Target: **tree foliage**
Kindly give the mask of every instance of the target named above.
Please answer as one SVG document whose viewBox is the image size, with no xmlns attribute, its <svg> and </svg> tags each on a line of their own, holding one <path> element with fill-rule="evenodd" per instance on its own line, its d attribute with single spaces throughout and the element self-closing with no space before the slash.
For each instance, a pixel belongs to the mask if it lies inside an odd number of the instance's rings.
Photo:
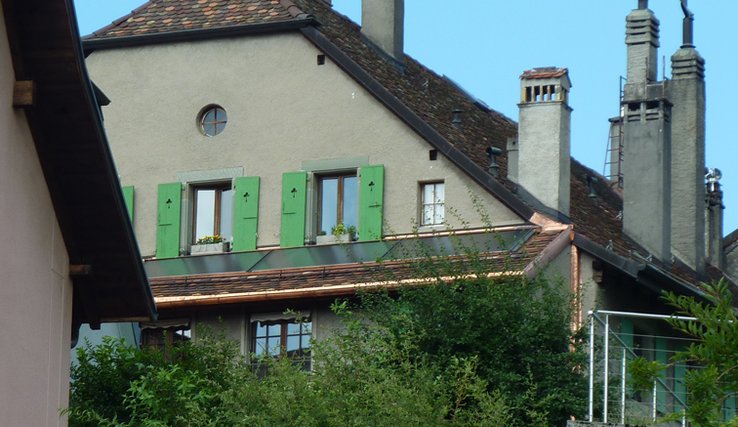
<svg viewBox="0 0 738 427">
<path fill-rule="evenodd" d="M 738 388 L 738 324 L 730 286 L 723 280 L 703 285 L 704 299 L 699 299 L 670 292 L 664 293 L 664 300 L 675 309 L 675 315 L 683 318 L 672 317 L 666 321 L 677 331 L 693 340 L 690 345 L 674 354 L 668 363 L 689 365 L 693 367 L 686 373 L 684 381 L 688 394 L 686 417 L 694 427 L 727 426 L 738 426 L 738 419 L 723 422 L 722 406 L 726 398 L 733 396 Z M 647 390 L 653 382 L 668 365 L 653 361 L 648 361 L 642 357 L 633 360 L 629 365 L 629 371 L 636 388 Z"/>
<path fill-rule="evenodd" d="M 696 321 L 669 319 L 669 323 L 678 331 L 695 340 L 684 350 L 676 353 L 672 359 L 673 363 L 683 363 L 701 367 L 687 372 L 685 382 L 689 395 L 687 415 L 695 426 L 716 426 L 721 418 L 721 408 L 725 399 L 738 390 L 738 324 L 730 286 L 726 281 L 721 281 L 704 285 L 705 301 L 672 293 L 665 294 L 665 300 L 676 309 L 677 314 L 696 318 Z M 738 425 L 735 419 L 731 425 Z"/>
<path fill-rule="evenodd" d="M 498 279 L 467 279 L 402 290 L 392 296 L 385 293 L 364 294 L 358 300 L 335 302 L 334 309 L 343 318 L 343 329 L 313 347 L 313 371 L 307 374 L 289 360 L 262 360 L 269 373 L 261 379 L 256 370 L 239 355 L 236 344 L 214 334 L 199 332 L 196 342 L 180 344 L 163 352 L 133 348 L 110 338 L 97 348 L 88 346 L 78 351 L 79 364 L 73 368 L 72 394 L 69 412 L 71 426 L 269 426 L 290 425 L 323 426 L 475 425 L 484 426 L 535 426 L 562 425 L 571 414 L 580 414 L 584 406 L 585 379 L 576 370 L 582 359 L 569 328 L 570 302 L 561 285 L 543 280 L 528 281 L 517 276 Z"/>
</svg>

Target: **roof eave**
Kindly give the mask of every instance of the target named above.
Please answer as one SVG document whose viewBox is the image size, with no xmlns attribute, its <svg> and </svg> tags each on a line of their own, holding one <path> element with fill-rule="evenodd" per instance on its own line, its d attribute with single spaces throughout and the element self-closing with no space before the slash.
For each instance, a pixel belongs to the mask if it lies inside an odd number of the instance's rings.
<svg viewBox="0 0 738 427">
<path fill-rule="evenodd" d="M 43 0 L 7 0 L 2 3 L 7 22 L 12 22 L 8 29 L 16 80 L 32 80 L 37 91 L 34 103 L 25 108 L 25 113 L 71 264 L 79 265 L 85 273 L 73 275 L 75 301 L 83 302 L 85 307 L 75 307 L 76 321 L 97 324 L 101 321 L 135 318 L 156 318 L 156 309 L 127 213 L 112 157 L 103 129 L 101 114 L 84 63 L 72 1 L 68 0 L 49 5 Z M 87 204 L 79 204 L 80 200 L 99 202 L 99 212 L 91 212 Z M 97 215 L 98 222 L 85 221 L 91 215 Z M 40 8 L 45 10 L 44 14 L 36 13 Z"/>
<path fill-rule="evenodd" d="M 82 43 L 86 56 L 96 50 L 111 49 L 157 44 L 205 40 L 223 38 L 297 30 L 310 26 L 320 25 L 312 16 L 307 15 L 305 17 L 282 21 L 213 28 L 175 31 L 128 36 L 96 38 L 92 35 L 83 37 Z"/>
<path fill-rule="evenodd" d="M 575 233 L 573 241 L 576 246 L 601 260 L 611 267 L 631 278 L 635 281 L 644 285 L 656 292 L 671 291 L 684 295 L 704 298 L 704 293 L 694 286 L 677 278 L 671 274 L 649 263 L 640 263 L 621 256 L 601 246 L 579 233 Z"/>
</svg>

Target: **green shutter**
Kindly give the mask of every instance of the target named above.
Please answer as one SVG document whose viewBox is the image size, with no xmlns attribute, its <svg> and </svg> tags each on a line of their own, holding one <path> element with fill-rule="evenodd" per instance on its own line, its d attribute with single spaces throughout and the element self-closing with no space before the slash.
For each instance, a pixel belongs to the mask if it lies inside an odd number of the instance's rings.
<svg viewBox="0 0 738 427">
<path fill-rule="evenodd" d="M 285 247 L 303 246 L 305 235 L 306 209 L 307 172 L 301 171 L 299 172 L 291 172 L 283 174 L 282 183 L 282 200 L 280 240 L 280 246 Z"/>
<path fill-rule="evenodd" d="M 122 191 L 123 195 L 130 221 L 133 223 L 134 213 L 134 186 L 123 186 Z"/>
<path fill-rule="evenodd" d="M 619 331 L 620 335 L 619 336 L 628 349 L 634 350 L 634 332 L 633 323 L 631 319 L 627 318 L 621 318 L 620 320 Z"/>
<path fill-rule="evenodd" d="M 666 339 L 656 337 L 658 338 L 654 338 L 655 356 L 655 361 L 659 362 L 665 365 L 668 364 L 669 355 L 668 350 L 668 343 Z M 656 401 L 657 403 L 657 409 L 664 414 L 666 412 L 667 390 L 659 383 L 656 389 L 657 395 Z M 659 378 L 668 386 L 668 382 L 665 369 L 659 373 Z"/>
<path fill-rule="evenodd" d="M 359 224 L 358 229 L 359 237 L 360 241 L 377 240 L 382 238 L 383 214 L 383 201 L 384 169 L 384 165 L 376 165 L 362 167 L 359 172 L 360 181 L 359 208 Z"/>
<path fill-rule="evenodd" d="M 233 251 L 242 251 L 255 250 L 256 248 L 258 225 L 259 196 L 260 181 L 260 177 L 237 177 L 235 180 L 234 203 L 233 245 Z"/>
<path fill-rule="evenodd" d="M 181 187 L 181 183 L 177 182 L 175 183 L 160 184 L 158 187 L 157 237 L 156 258 L 167 258 L 179 256 L 180 242 Z"/>
<path fill-rule="evenodd" d="M 680 361 L 674 365 L 674 387 L 673 389 L 676 396 L 680 398 L 682 402 L 687 403 L 687 393 L 685 379 L 687 371 L 687 367 L 686 362 Z M 675 402 L 675 409 L 678 411 L 685 409 L 679 402 Z"/>
<path fill-rule="evenodd" d="M 724 404 L 724 421 L 728 421 L 733 420 L 736 416 L 736 394 L 729 394 L 727 398 L 725 399 Z"/>
</svg>

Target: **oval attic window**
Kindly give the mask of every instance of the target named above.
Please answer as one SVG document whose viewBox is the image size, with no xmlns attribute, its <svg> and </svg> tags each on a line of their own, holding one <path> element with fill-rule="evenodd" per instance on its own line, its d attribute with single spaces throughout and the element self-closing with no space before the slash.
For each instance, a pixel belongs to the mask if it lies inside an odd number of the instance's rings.
<svg viewBox="0 0 738 427">
<path fill-rule="evenodd" d="M 209 105 L 202 109 L 198 120 L 201 132 L 205 135 L 211 137 L 220 134 L 225 128 L 227 121 L 227 115 L 225 110 L 221 106 L 215 105 Z"/>
</svg>

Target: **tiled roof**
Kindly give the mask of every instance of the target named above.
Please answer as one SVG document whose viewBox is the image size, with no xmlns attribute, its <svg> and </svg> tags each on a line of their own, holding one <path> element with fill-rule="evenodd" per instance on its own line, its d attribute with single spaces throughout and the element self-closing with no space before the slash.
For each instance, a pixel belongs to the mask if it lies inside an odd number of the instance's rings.
<svg viewBox="0 0 738 427">
<path fill-rule="evenodd" d="M 725 237 L 724 240 L 724 247 L 727 247 L 726 248 L 736 242 L 738 242 L 738 229 L 736 229 Z"/>
<path fill-rule="evenodd" d="M 115 21 L 109 25 L 93 33 L 91 38 L 100 38 L 133 36 L 167 32 L 224 27 L 291 20 L 300 14 L 289 0 L 150 0 L 127 15 Z"/>
<path fill-rule="evenodd" d="M 406 54 L 401 68 L 393 63 L 366 42 L 358 25 L 336 11 L 323 0 L 211 0 L 151 0 L 128 16 L 94 33 L 89 40 L 104 39 L 169 31 L 220 26 L 244 26 L 312 16 L 320 23 L 318 30 L 322 34 L 402 103 L 469 159 L 486 172 L 490 163 L 487 151 L 491 145 L 503 150 L 503 154 L 497 157 L 499 176 L 497 180 L 507 188 L 515 192 L 516 185 L 506 179 L 507 170 L 506 141 L 517 134 L 517 123 L 498 112 L 480 106 L 449 79 L 443 78 Z M 572 159 L 571 176 L 571 199 L 570 218 L 575 231 L 595 243 L 621 256 L 641 261 L 647 252 L 622 232 L 622 196 L 610 187 L 606 179 L 597 173 Z M 523 75 L 535 78 L 560 77 L 566 69 L 546 67 L 526 71 Z M 670 266 L 663 269 L 682 271 L 681 277 L 696 277 L 694 273 L 677 266 Z M 461 124 L 456 126 L 451 122 L 454 110 L 461 110 Z M 163 24 L 163 20 L 175 16 L 178 23 Z M 185 28 L 183 22 L 192 22 L 191 26 Z M 588 181 L 587 177 L 595 177 L 595 181 Z M 205 14 L 204 7 L 209 8 L 209 14 Z"/>
<path fill-rule="evenodd" d="M 377 286 L 399 286 L 410 283 L 431 280 L 448 275 L 450 269 L 456 274 L 472 274 L 483 271 L 492 275 L 503 274 L 521 274 L 565 230 L 535 232 L 521 248 L 513 252 L 500 252 L 480 255 L 480 263 L 476 264 L 463 256 L 455 257 L 452 268 L 445 264 L 441 266 L 428 261 L 394 261 L 379 263 L 374 262 L 250 272 L 236 272 L 182 276 L 167 276 L 149 279 L 158 307 L 165 308 L 182 304 L 200 303 L 215 304 L 260 300 L 290 299 L 301 294 L 338 296 L 354 294 L 358 288 Z M 434 266 L 439 268 L 433 273 Z"/>
</svg>

